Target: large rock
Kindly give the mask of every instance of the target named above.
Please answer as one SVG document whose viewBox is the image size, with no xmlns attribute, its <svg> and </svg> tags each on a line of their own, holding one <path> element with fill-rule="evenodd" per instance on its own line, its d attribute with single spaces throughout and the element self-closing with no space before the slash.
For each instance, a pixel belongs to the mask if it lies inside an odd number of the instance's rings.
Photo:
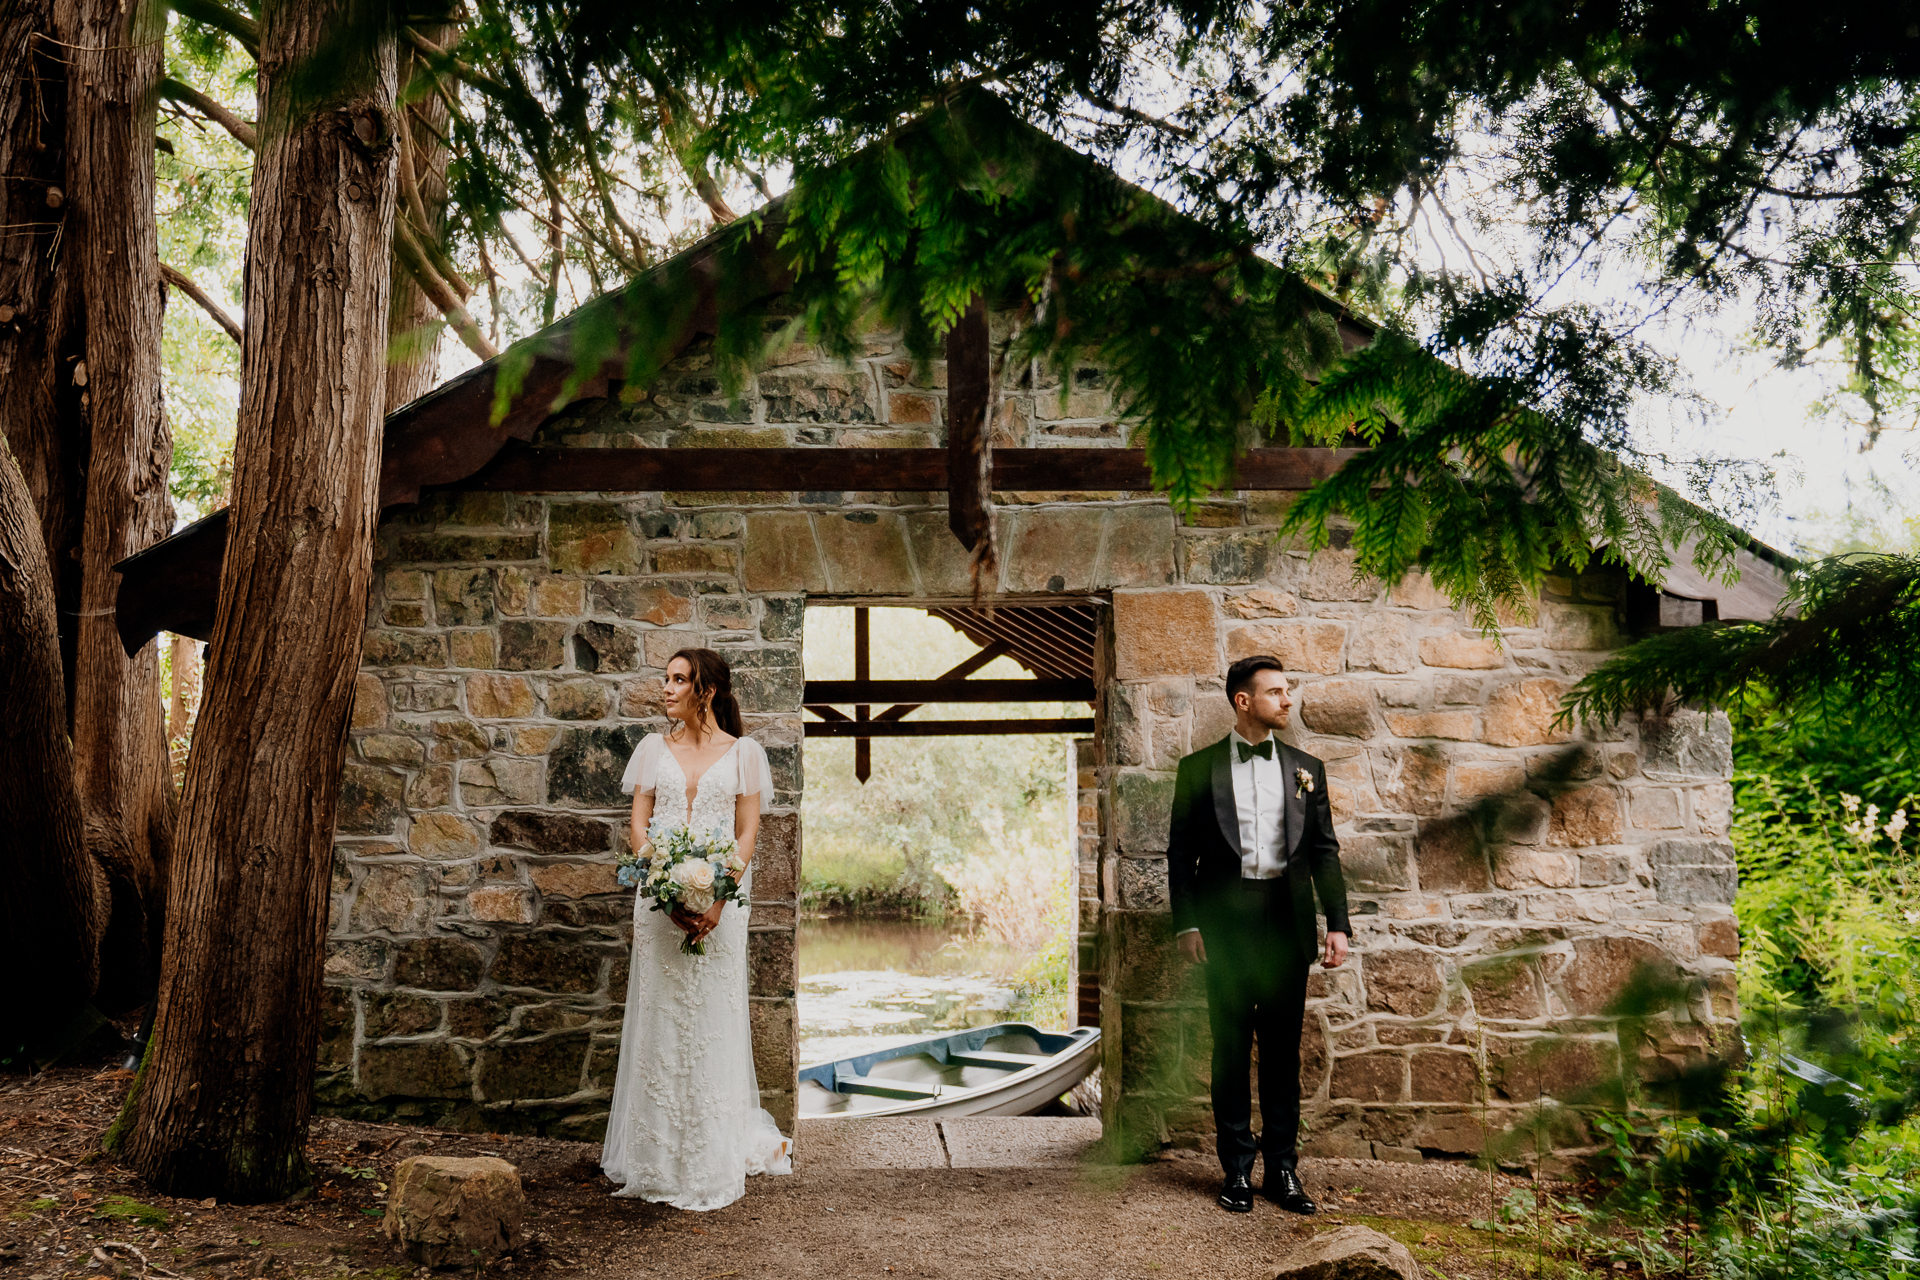
<svg viewBox="0 0 1920 1280">
<path fill-rule="evenodd" d="M 1422 1271 L 1408 1248 L 1380 1232 L 1361 1226 L 1346 1226 L 1317 1236 L 1296 1251 L 1277 1272 L 1276 1280 L 1421 1280 Z"/>
<path fill-rule="evenodd" d="M 397 1168 L 383 1226 L 387 1235 L 401 1245 L 413 1261 L 430 1267 L 483 1265 L 511 1252 L 519 1246 L 526 1204 L 517 1168 L 500 1158 L 419 1156 L 406 1159 Z"/>
</svg>

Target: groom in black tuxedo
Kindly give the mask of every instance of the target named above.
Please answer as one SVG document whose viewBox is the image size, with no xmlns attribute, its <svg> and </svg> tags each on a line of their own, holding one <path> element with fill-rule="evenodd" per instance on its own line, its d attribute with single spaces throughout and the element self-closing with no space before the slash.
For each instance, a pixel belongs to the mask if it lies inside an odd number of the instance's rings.
<svg viewBox="0 0 1920 1280">
<path fill-rule="evenodd" d="M 1237 721 L 1229 738 L 1182 758 L 1178 767 L 1168 847 L 1171 910 L 1179 948 L 1186 959 L 1205 964 L 1212 1039 L 1212 1100 L 1225 1183 L 1218 1202 L 1230 1212 L 1250 1212 L 1254 1204 L 1250 1178 L 1256 1151 L 1265 1156 L 1264 1195 L 1281 1207 L 1303 1215 L 1317 1212 L 1297 1174 L 1300 1044 L 1309 967 L 1316 953 L 1315 893 L 1328 923 L 1322 963 L 1329 969 L 1343 964 L 1348 953 L 1349 921 L 1323 762 L 1276 740 L 1292 708 L 1280 661 L 1259 655 L 1232 664 L 1225 687 Z M 1257 1144 L 1251 1129 L 1250 1060 L 1257 1039 L 1264 1131 Z"/>
</svg>

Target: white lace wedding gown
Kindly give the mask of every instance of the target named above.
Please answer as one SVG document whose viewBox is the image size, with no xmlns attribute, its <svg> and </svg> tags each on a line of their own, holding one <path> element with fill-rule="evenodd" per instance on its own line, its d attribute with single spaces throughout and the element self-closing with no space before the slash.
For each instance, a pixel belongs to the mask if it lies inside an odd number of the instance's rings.
<svg viewBox="0 0 1920 1280">
<path fill-rule="evenodd" d="M 791 1173 L 791 1144 L 760 1104 L 750 1036 L 747 965 L 747 901 L 731 902 L 706 940 L 706 956 L 681 953 L 682 931 L 636 892 L 633 946 L 617 1074 L 600 1165 L 620 1188 L 614 1195 L 667 1203 L 683 1210 L 716 1210 L 744 1196 L 747 1174 Z M 623 776 L 622 790 L 655 794 L 654 816 L 685 820 L 696 830 L 734 827 L 737 796 L 758 794 L 763 814 L 773 793 L 765 751 L 753 739 L 742 738 L 699 778 L 690 807 L 684 773 L 659 734 L 641 742 Z M 751 864 L 743 896 L 751 898 Z"/>
</svg>

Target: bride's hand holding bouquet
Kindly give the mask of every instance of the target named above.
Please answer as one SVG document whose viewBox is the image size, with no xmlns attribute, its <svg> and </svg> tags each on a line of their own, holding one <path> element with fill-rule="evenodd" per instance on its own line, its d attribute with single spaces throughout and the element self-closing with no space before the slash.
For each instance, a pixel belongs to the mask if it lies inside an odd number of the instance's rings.
<svg viewBox="0 0 1920 1280">
<path fill-rule="evenodd" d="M 684 954 L 705 955 L 704 937 L 717 923 L 725 902 L 741 897 L 741 881 L 746 865 L 731 834 L 720 828 L 700 832 L 657 816 L 649 824 L 647 836 L 638 850 L 619 856 L 617 876 L 622 885 L 638 887 L 640 892 L 654 899 L 650 910 L 665 911 L 687 935 L 680 946 Z"/>
</svg>

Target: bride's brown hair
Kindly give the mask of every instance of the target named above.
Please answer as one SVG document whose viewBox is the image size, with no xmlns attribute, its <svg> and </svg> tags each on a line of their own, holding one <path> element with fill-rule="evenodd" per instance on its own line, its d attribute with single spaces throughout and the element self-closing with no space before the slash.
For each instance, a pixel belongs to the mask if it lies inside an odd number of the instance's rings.
<svg viewBox="0 0 1920 1280">
<path fill-rule="evenodd" d="M 736 739 L 745 736 L 740 710 L 732 690 L 730 667 L 716 651 L 706 648 L 684 648 L 671 655 L 668 666 L 675 659 L 684 659 L 689 663 L 692 689 L 697 699 L 710 706 L 716 726 Z"/>
</svg>

